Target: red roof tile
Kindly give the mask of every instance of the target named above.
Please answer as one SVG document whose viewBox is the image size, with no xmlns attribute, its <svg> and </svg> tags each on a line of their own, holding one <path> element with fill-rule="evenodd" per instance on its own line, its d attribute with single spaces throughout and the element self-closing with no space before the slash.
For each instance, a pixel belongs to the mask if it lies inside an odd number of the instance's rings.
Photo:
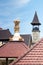
<svg viewBox="0 0 43 65">
<path fill-rule="evenodd" d="M 14 61 L 9 65 L 43 65 L 43 39 L 41 39 L 41 41 L 37 43 L 32 47 L 34 48 L 32 48 L 28 51 L 27 52 L 26 54 L 25 54 L 15 62 Z"/>
<path fill-rule="evenodd" d="M 26 52 L 28 48 L 25 44 L 24 42 L 9 42 L 5 44 L 1 47 L 0 48 L 0 57 L 10 57 L 8 58 L 13 57 L 18 57 L 22 55 Z"/>
</svg>

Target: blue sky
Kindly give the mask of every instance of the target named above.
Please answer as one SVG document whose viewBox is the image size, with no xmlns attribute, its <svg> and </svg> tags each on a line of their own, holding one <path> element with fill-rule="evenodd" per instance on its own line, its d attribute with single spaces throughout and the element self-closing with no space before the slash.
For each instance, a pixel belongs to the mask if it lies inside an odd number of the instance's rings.
<svg viewBox="0 0 43 65">
<path fill-rule="evenodd" d="M 20 21 L 20 33 L 23 34 L 31 34 L 32 33 L 31 29 L 32 31 L 32 27 L 30 23 L 32 22 L 35 12 L 36 10 L 37 12 L 37 13 L 39 20 L 40 21 L 42 25 L 40 27 L 40 32 L 41 30 L 40 34 L 42 38 L 43 34 L 42 36 L 43 32 L 43 0 L 0 0 L 0 27 L 4 29 L 9 29 L 12 34 L 14 34 L 14 25 L 13 21 L 17 19 L 21 20 Z"/>
</svg>

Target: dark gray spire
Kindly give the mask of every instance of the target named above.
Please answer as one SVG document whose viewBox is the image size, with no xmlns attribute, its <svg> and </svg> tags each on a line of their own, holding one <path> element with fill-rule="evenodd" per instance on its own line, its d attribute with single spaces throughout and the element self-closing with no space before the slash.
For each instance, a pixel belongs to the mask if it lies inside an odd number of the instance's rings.
<svg viewBox="0 0 43 65">
<path fill-rule="evenodd" d="M 41 25 L 41 23 L 39 21 L 36 10 L 35 13 L 33 20 L 31 24 L 34 25 Z"/>
</svg>

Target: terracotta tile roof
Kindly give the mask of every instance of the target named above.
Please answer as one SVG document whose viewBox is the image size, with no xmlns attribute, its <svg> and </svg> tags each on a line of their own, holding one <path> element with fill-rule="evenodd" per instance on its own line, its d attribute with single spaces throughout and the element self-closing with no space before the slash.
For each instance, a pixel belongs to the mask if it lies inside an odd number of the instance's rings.
<svg viewBox="0 0 43 65">
<path fill-rule="evenodd" d="M 19 58 L 18 59 L 15 63 L 14 61 L 10 64 L 8 65 L 43 65 L 43 39 L 40 40 L 40 41 L 33 46 L 33 48 L 32 48 L 28 51 L 26 51 L 28 52 L 21 57 Z"/>
<path fill-rule="evenodd" d="M 5 41 L 3 40 L 9 39 L 9 38 L 11 35 L 10 31 L 8 30 L 10 29 L 2 30 L 4 29 L 0 30 L 0 41 Z"/>
<path fill-rule="evenodd" d="M 12 58 L 10 57 L 14 58 L 12 57 L 18 57 L 24 54 L 28 49 L 28 48 L 25 44 L 24 42 L 9 42 L 3 45 L 2 46 L 1 48 L 0 46 L 0 57 L 5 58 L 5 57 Z"/>
</svg>

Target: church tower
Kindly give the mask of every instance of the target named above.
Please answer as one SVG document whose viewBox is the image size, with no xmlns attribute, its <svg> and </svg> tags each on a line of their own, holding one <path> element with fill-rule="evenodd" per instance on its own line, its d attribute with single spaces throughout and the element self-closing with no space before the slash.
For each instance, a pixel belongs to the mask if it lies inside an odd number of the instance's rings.
<svg viewBox="0 0 43 65">
<path fill-rule="evenodd" d="M 37 43 L 35 42 L 39 41 L 40 37 L 40 32 L 39 27 L 41 24 L 39 21 L 37 14 L 37 13 L 36 11 L 32 22 L 31 23 L 32 27 L 33 25 L 32 34 L 32 43 Z"/>
</svg>

